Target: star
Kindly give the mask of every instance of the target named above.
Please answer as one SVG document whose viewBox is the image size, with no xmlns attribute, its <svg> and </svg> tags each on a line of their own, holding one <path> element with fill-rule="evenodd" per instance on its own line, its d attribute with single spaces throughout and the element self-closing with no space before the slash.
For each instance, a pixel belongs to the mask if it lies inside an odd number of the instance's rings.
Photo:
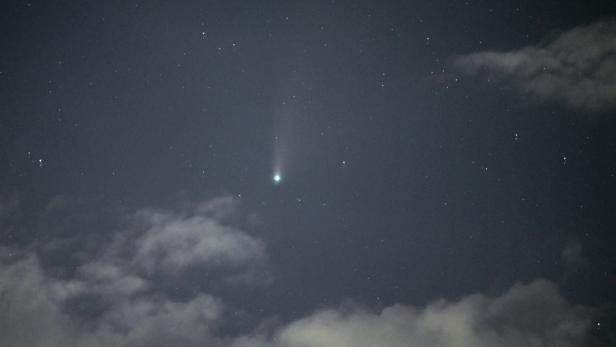
<svg viewBox="0 0 616 347">
<path fill-rule="evenodd" d="M 273 180 L 275 184 L 279 184 L 281 182 L 282 178 L 280 174 L 276 173 L 275 175 L 274 173 Z"/>
</svg>

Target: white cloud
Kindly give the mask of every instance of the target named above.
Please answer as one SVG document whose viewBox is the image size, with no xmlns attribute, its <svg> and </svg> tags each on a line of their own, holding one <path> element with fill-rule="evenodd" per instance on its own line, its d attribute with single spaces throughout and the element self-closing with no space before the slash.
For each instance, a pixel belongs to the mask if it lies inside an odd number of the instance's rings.
<svg viewBox="0 0 616 347">
<path fill-rule="evenodd" d="M 200 216 L 183 217 L 172 213 L 163 213 L 152 211 L 141 211 L 138 216 L 148 225 L 149 229 L 135 241 L 136 251 L 134 262 L 149 271 L 160 270 L 171 272 L 181 271 L 192 265 L 206 265 L 211 266 L 220 265 L 239 266 L 263 263 L 266 259 L 265 246 L 262 241 L 232 227 L 221 225 L 216 219 Z"/>
<path fill-rule="evenodd" d="M 88 293 L 94 293 L 106 295 L 129 295 L 138 293 L 148 289 L 150 282 L 146 279 L 130 273 L 123 269 L 115 265 L 107 263 L 104 261 L 97 261 L 86 264 L 80 268 L 79 277 L 81 282 L 87 283 L 87 289 Z M 86 287 L 84 283 L 84 292 Z"/>
<path fill-rule="evenodd" d="M 507 52 L 484 51 L 461 56 L 456 59 L 456 64 L 469 74 L 487 73 L 511 83 L 522 92 L 544 100 L 553 100 L 575 108 L 596 111 L 604 110 L 616 106 L 616 20 L 605 20 L 588 26 L 578 27 L 563 33 L 559 36 L 540 45 L 524 47 L 518 50 Z"/>
<path fill-rule="evenodd" d="M 233 347 L 264 346 L 297 347 L 370 347 L 374 346 L 401 347 L 463 347 L 467 346 L 482 347 L 517 347 L 522 346 L 547 347 L 584 346 L 591 322 L 591 312 L 587 309 L 569 304 L 559 294 L 555 285 L 542 279 L 527 285 L 517 285 L 498 297 L 489 297 L 480 294 L 470 295 L 452 302 L 442 300 L 421 308 L 401 305 L 394 305 L 379 312 L 375 312 L 357 307 L 321 310 L 305 318 L 292 322 L 281 328 L 270 338 L 260 336 L 238 339 Z"/>
<path fill-rule="evenodd" d="M 64 295 L 59 288 L 51 290 L 57 283 L 46 278 L 34 257 L 28 257 L 14 264 L 0 267 L 0 345 L 20 347 L 25 346 L 43 346 L 47 343 L 52 346 L 62 343 L 66 336 L 73 335 L 70 321 L 62 315 L 60 308 L 56 303 Z"/>
<path fill-rule="evenodd" d="M 197 205 L 194 209 L 194 213 L 198 215 L 209 217 L 219 221 L 227 221 L 228 219 L 238 215 L 240 204 L 240 200 L 231 196 L 223 196 L 208 200 Z"/>
<path fill-rule="evenodd" d="M 100 290 L 116 290 L 127 293 L 147 289 L 149 279 L 154 276 L 159 277 L 173 277 L 173 281 L 184 272 L 195 269 L 202 272 L 215 273 L 218 281 L 230 283 L 267 284 L 271 279 L 265 242 L 239 229 L 221 222 L 230 216 L 238 213 L 239 202 L 235 199 L 224 197 L 200 204 L 192 213 L 182 213 L 164 210 L 140 209 L 128 217 L 126 228 L 116 233 L 111 243 L 98 258 L 80 267 L 80 274 L 86 279 L 95 283 L 102 283 L 108 288 Z"/>
</svg>

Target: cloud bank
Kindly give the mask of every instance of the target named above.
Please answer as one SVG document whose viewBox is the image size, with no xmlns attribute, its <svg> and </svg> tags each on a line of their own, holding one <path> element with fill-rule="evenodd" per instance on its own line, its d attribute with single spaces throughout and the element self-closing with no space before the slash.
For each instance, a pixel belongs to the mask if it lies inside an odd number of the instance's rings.
<svg viewBox="0 0 616 347">
<path fill-rule="evenodd" d="M 321 310 L 310 316 L 291 323 L 279 330 L 270 340 L 255 338 L 236 342 L 236 347 L 261 346 L 308 347 L 365 347 L 374 346 L 407 347 L 411 346 L 424 347 L 446 346 L 451 347 L 473 346 L 478 347 L 517 347 L 521 346 L 554 347 L 584 346 L 591 321 L 591 311 L 568 303 L 560 296 L 554 284 L 543 280 L 538 280 L 527 285 L 516 285 L 501 296 L 489 297 L 480 294 L 470 295 L 453 302 L 442 300 L 421 308 L 401 305 L 395 305 L 378 312 L 372 312 L 358 307 Z"/>
<path fill-rule="evenodd" d="M 518 50 L 507 52 L 483 51 L 461 56 L 455 59 L 455 64 L 468 74 L 474 75 L 485 73 L 509 83 L 522 92 L 542 100 L 556 101 L 572 108 L 590 111 L 601 111 L 614 108 L 616 104 L 616 20 L 612 19 L 598 22 L 588 26 L 578 27 L 563 33 L 559 36 L 540 45 L 524 47 Z"/>
<path fill-rule="evenodd" d="M 98 252 L 64 276 L 56 276 L 46 268 L 34 250 L 18 250 L 0 247 L 0 345 L 15 347 L 147 347 L 177 346 L 194 347 L 357 347 L 380 346 L 456 347 L 469 346 L 512 347 L 516 346 L 551 347 L 587 346 L 594 310 L 569 303 L 561 296 L 556 285 L 543 279 L 527 284 L 517 284 L 499 296 L 468 295 L 452 301 L 441 300 L 419 307 L 397 304 L 376 312 L 355 304 L 319 310 L 299 319 L 230 333 L 224 328 L 236 320 L 225 300 L 225 292 L 215 295 L 207 287 L 193 286 L 190 282 L 194 276 L 206 275 L 221 286 L 240 286 L 248 296 L 255 286 L 263 287 L 271 280 L 265 242 L 229 224 L 239 216 L 238 201 L 229 197 L 211 200 L 182 212 L 164 210 L 140 209 L 125 216 L 126 222 Z M 192 287 L 181 295 L 173 294 L 173 288 Z M 272 322 L 271 317 L 258 317 L 263 322 Z"/>
</svg>

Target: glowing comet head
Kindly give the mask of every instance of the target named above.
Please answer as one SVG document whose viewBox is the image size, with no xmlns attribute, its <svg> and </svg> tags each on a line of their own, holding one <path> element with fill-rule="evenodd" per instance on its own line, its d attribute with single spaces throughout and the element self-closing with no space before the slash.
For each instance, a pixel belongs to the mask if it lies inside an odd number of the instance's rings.
<svg viewBox="0 0 616 347">
<path fill-rule="evenodd" d="M 275 173 L 273 176 L 273 181 L 275 184 L 279 184 L 281 182 L 282 178 L 280 174 L 279 173 Z"/>
</svg>

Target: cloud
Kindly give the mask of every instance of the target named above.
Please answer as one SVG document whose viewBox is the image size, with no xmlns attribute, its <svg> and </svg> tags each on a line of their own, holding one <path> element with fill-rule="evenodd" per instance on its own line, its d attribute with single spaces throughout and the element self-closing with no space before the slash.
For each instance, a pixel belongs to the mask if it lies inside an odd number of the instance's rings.
<svg viewBox="0 0 616 347">
<path fill-rule="evenodd" d="M 66 299 L 89 289 L 88 283 L 65 282 L 53 279 L 43 272 L 36 257 L 29 256 L 14 263 L 0 267 L 0 345 L 13 347 L 40 346 L 58 347 L 140 346 L 167 346 L 171 343 L 180 343 L 185 346 L 201 346 L 211 340 L 210 327 L 221 316 L 223 307 L 221 302 L 213 297 L 202 293 L 185 302 L 175 302 L 163 297 L 146 295 L 134 298 L 125 296 L 115 298 L 110 307 L 89 324 L 84 324 L 80 316 L 73 311 L 66 311 Z"/>
<path fill-rule="evenodd" d="M 616 20 L 612 19 L 598 22 L 588 26 L 578 27 L 563 33 L 553 39 L 536 46 L 528 46 L 514 51 L 506 52 L 484 51 L 461 56 L 455 59 L 455 64 L 467 73 L 474 75 L 486 73 L 494 77 L 510 83 L 521 92 L 545 100 L 552 100 L 574 108 L 592 111 L 602 111 L 616 106 Z"/>
<path fill-rule="evenodd" d="M 225 197 L 206 202 L 187 212 L 178 212 L 166 210 L 140 209 L 125 216 L 123 226 L 114 232 L 109 242 L 102 244 L 99 250 L 67 275 L 61 277 L 52 275 L 45 270 L 38 255 L 33 251 L 0 247 L 0 346 L 81 346 L 85 347 L 112 346 L 216 346 L 223 342 L 213 334 L 226 313 L 226 307 L 222 300 L 198 285 L 180 296 L 169 292 L 158 282 L 171 282 L 176 287 L 189 287 L 194 272 L 206 274 L 221 285 L 237 285 L 248 286 L 261 285 L 270 279 L 264 241 L 230 225 L 232 217 L 238 215 L 239 201 Z"/>
<path fill-rule="evenodd" d="M 352 303 L 322 310 L 292 321 L 275 323 L 272 317 L 254 317 L 262 323 L 258 329 L 225 329 L 234 324 L 236 307 L 225 303 L 225 291 L 216 294 L 201 285 L 175 296 L 168 287 L 189 287 L 196 271 L 225 286 L 231 284 L 249 292 L 264 283 L 255 278 L 268 273 L 266 248 L 263 241 L 230 224 L 238 215 L 239 202 L 223 198 L 178 212 L 166 210 L 140 209 L 125 216 L 123 226 L 113 232 L 113 237 L 81 265 L 61 276 L 49 271 L 32 248 L 19 251 L 0 246 L 0 346 L 25 347 L 146 347 L 178 346 L 195 347 L 331 347 L 405 346 L 438 347 L 442 346 L 509 347 L 519 346 L 552 347 L 586 346 L 594 313 L 591 309 L 571 304 L 559 294 L 557 286 L 543 279 L 525 285 L 518 284 L 499 296 L 469 295 L 453 301 L 440 300 L 422 307 L 397 304 L 377 312 Z"/>
<path fill-rule="evenodd" d="M 44 274 L 35 257 L 28 257 L 0 268 L 0 344 L 14 347 L 61 346 L 76 347 L 121 346 L 159 346 L 180 345 L 184 346 L 273 347 L 364 347 L 372 346 L 403 347 L 471 346 L 480 347 L 551 347 L 586 346 L 594 311 L 587 308 L 570 304 L 558 292 L 556 285 L 548 281 L 538 280 L 526 285 L 518 284 L 500 296 L 490 297 L 480 294 L 466 296 L 456 301 L 439 300 L 424 307 L 416 307 L 397 304 L 377 312 L 353 305 L 321 310 L 309 316 L 284 324 L 270 333 L 266 332 L 225 337 L 216 335 L 216 327 L 225 323 L 223 301 L 205 293 L 199 293 L 187 301 L 179 302 L 157 295 L 120 296 L 115 298 L 112 305 L 88 324 L 80 323 L 79 315 L 64 308 L 66 298 L 71 296 L 75 283 L 55 280 Z"/>
<path fill-rule="evenodd" d="M 214 266 L 223 264 L 229 266 L 241 267 L 265 262 L 265 246 L 262 241 L 232 227 L 221 225 L 216 219 L 200 216 L 180 217 L 172 213 L 168 213 L 145 210 L 138 213 L 138 218 L 148 226 L 148 230 L 135 241 L 136 254 L 133 260 L 135 264 L 149 271 L 160 270 L 170 272 L 181 271 L 192 265 L 205 266 Z"/>
<path fill-rule="evenodd" d="M 538 280 L 526 285 L 517 284 L 499 297 L 489 297 L 480 294 L 470 295 L 453 302 L 441 300 L 422 308 L 400 305 L 395 305 L 376 312 L 356 307 L 322 310 L 284 326 L 269 339 L 262 336 L 238 339 L 234 347 L 263 346 L 300 347 L 367 347 L 371 346 L 406 347 L 468 346 L 483 347 L 517 347 L 521 346 L 552 347 L 584 346 L 591 323 L 592 311 L 569 304 L 558 292 L 554 284 L 544 280 Z"/>
<path fill-rule="evenodd" d="M 221 222 L 238 213 L 239 203 L 236 199 L 225 197 L 216 199 L 200 204 L 189 213 L 144 208 L 137 211 L 126 218 L 127 227 L 116 234 L 110 244 L 98 258 L 80 267 L 80 274 L 89 280 L 96 282 L 111 283 L 128 291 L 145 289 L 149 278 L 170 278 L 175 281 L 185 273 L 192 271 L 207 273 L 220 282 L 234 283 L 266 284 L 273 278 L 270 274 L 265 242 L 237 228 Z"/>
<path fill-rule="evenodd" d="M 69 196 L 60 194 L 60 195 L 53 196 L 47 204 L 46 208 L 47 212 L 51 212 L 55 210 L 65 209 L 68 208 L 72 207 L 78 203 L 79 202 L 75 199 Z"/>
</svg>

